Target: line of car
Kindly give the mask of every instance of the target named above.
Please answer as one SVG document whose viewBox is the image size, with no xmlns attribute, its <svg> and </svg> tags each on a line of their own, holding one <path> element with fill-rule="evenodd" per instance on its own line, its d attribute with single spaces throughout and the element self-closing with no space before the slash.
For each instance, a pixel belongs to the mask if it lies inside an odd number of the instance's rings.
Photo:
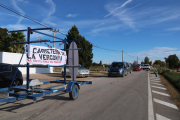
<svg viewBox="0 0 180 120">
<path fill-rule="evenodd" d="M 151 68 L 149 64 L 138 64 L 134 66 L 133 67 L 133 71 L 137 71 L 146 70 L 144 69 L 149 70 L 151 69 Z"/>
</svg>

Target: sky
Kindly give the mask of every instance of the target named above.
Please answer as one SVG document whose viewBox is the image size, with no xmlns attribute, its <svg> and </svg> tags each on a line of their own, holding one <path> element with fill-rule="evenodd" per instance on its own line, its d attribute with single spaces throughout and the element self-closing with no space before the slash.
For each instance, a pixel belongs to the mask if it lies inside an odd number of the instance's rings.
<svg viewBox="0 0 180 120">
<path fill-rule="evenodd" d="M 55 29 L 59 30 L 62 34 L 56 32 L 56 36 L 63 39 L 67 36 L 63 35 L 67 34 L 70 29 L 74 24 L 78 29 L 80 34 L 83 36 L 94 45 L 103 48 L 110 50 L 106 50 L 95 47 L 93 47 L 93 62 L 99 63 L 101 59 L 103 64 L 108 64 L 114 61 L 122 61 L 122 49 L 123 51 L 123 60 L 131 63 L 138 58 L 138 64 L 147 56 L 151 60 L 163 60 L 164 62 L 164 57 L 175 54 L 180 58 L 180 0 L 67 0 L 63 1 L 57 0 L 0 0 L 0 3 L 9 7 L 21 13 L 37 20 Z M 16 30 L 27 29 L 27 27 L 36 28 L 43 28 L 43 26 L 28 20 L 12 12 L 0 7 L 0 28 L 6 28 L 10 31 L 11 30 Z M 37 36 L 40 38 L 53 40 L 53 38 L 48 37 L 35 33 L 31 34 L 31 40 L 37 40 Z M 53 32 L 47 30 L 45 31 L 40 31 L 53 36 Z M 35 44 L 41 46 L 47 46 L 44 44 Z M 60 48 L 56 42 L 55 47 Z M 49 45 L 53 45 L 50 42 Z M 23 33 L 26 35 L 28 33 Z"/>
</svg>

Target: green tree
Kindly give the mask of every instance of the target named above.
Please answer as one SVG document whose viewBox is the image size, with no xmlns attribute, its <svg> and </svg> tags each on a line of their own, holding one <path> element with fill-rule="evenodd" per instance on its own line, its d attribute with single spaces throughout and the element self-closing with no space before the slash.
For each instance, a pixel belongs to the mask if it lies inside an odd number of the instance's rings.
<svg viewBox="0 0 180 120">
<path fill-rule="evenodd" d="M 141 64 L 144 64 L 144 61 L 141 61 Z"/>
<path fill-rule="evenodd" d="M 144 60 L 144 64 L 149 64 L 149 58 L 146 56 Z"/>
<path fill-rule="evenodd" d="M 99 65 L 102 66 L 102 62 L 101 59 Z"/>
<path fill-rule="evenodd" d="M 88 41 L 84 38 L 86 37 L 80 35 L 77 27 L 74 25 L 68 32 L 67 36 L 66 34 L 66 39 L 69 40 L 73 40 L 82 39 L 82 41 L 76 41 L 77 46 L 78 48 L 82 48 L 84 50 L 79 50 L 79 64 L 83 65 L 84 67 L 89 68 L 92 64 L 92 60 L 93 56 L 92 49 L 93 45 Z M 68 50 L 70 43 L 69 41 L 66 47 L 67 47 Z"/>
<path fill-rule="evenodd" d="M 149 65 L 152 65 L 152 61 L 151 62 L 150 60 Z"/>
<path fill-rule="evenodd" d="M 137 65 L 139 63 L 136 61 L 134 61 L 132 65 L 133 66 Z"/>
<path fill-rule="evenodd" d="M 172 55 L 169 55 L 167 59 L 165 56 L 164 60 L 165 58 L 165 62 L 169 64 L 169 68 L 177 68 L 178 66 L 179 59 L 178 58 L 176 55 L 176 54 Z"/>
<path fill-rule="evenodd" d="M 15 33 L 8 34 L 7 32 L 9 31 L 5 28 L 0 28 L 0 51 L 3 52 L 12 52 L 16 53 L 23 52 L 24 49 L 23 44 L 13 45 L 8 45 L 9 43 L 14 42 L 24 42 L 25 40 L 25 36 L 24 34 L 19 32 Z"/>
</svg>

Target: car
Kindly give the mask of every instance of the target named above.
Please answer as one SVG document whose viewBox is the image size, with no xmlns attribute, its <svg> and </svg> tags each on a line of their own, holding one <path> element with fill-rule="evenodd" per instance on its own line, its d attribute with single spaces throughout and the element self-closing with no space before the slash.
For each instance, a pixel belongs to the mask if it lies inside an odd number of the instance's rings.
<svg viewBox="0 0 180 120">
<path fill-rule="evenodd" d="M 127 62 L 126 65 L 127 65 L 127 69 L 128 73 L 132 73 L 131 64 Z"/>
<path fill-rule="evenodd" d="M 77 76 L 80 77 L 81 76 L 88 77 L 90 75 L 90 71 L 83 66 L 81 64 L 79 68 L 78 67 L 78 72 Z M 66 68 L 66 76 L 70 76 L 69 70 L 70 69 Z M 61 72 L 61 73 L 64 78 L 64 67 L 62 67 Z"/>
<path fill-rule="evenodd" d="M 145 69 L 150 70 L 150 65 L 148 64 L 144 64 L 143 71 Z"/>
<path fill-rule="evenodd" d="M 12 81 L 16 71 L 16 67 L 12 67 L 10 66 L 11 64 L 0 63 L 0 86 L 1 88 L 5 87 L 9 87 Z M 23 79 L 22 72 L 18 69 L 17 73 L 14 80 L 12 84 L 12 86 L 18 86 L 23 84 Z"/>
<path fill-rule="evenodd" d="M 122 77 L 127 76 L 128 72 L 128 68 L 126 62 L 113 62 L 109 68 L 108 71 L 108 77 L 115 76 L 121 76 Z"/>
<path fill-rule="evenodd" d="M 139 65 L 135 65 L 134 67 L 133 65 L 133 71 L 141 71 L 141 69 Z"/>
</svg>

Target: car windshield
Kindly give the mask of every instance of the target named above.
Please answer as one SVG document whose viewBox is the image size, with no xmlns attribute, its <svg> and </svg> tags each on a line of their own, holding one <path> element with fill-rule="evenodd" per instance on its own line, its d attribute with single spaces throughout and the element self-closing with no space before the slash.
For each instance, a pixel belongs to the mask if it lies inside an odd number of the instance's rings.
<svg viewBox="0 0 180 120">
<path fill-rule="evenodd" d="M 79 68 L 79 69 L 82 68 L 80 69 L 84 68 L 85 68 L 85 67 L 81 65 Z"/>
<path fill-rule="evenodd" d="M 134 67 L 139 67 L 139 65 L 135 65 Z"/>
<path fill-rule="evenodd" d="M 113 63 L 112 62 L 111 67 L 115 67 L 122 68 L 123 67 L 123 63 Z"/>
</svg>

